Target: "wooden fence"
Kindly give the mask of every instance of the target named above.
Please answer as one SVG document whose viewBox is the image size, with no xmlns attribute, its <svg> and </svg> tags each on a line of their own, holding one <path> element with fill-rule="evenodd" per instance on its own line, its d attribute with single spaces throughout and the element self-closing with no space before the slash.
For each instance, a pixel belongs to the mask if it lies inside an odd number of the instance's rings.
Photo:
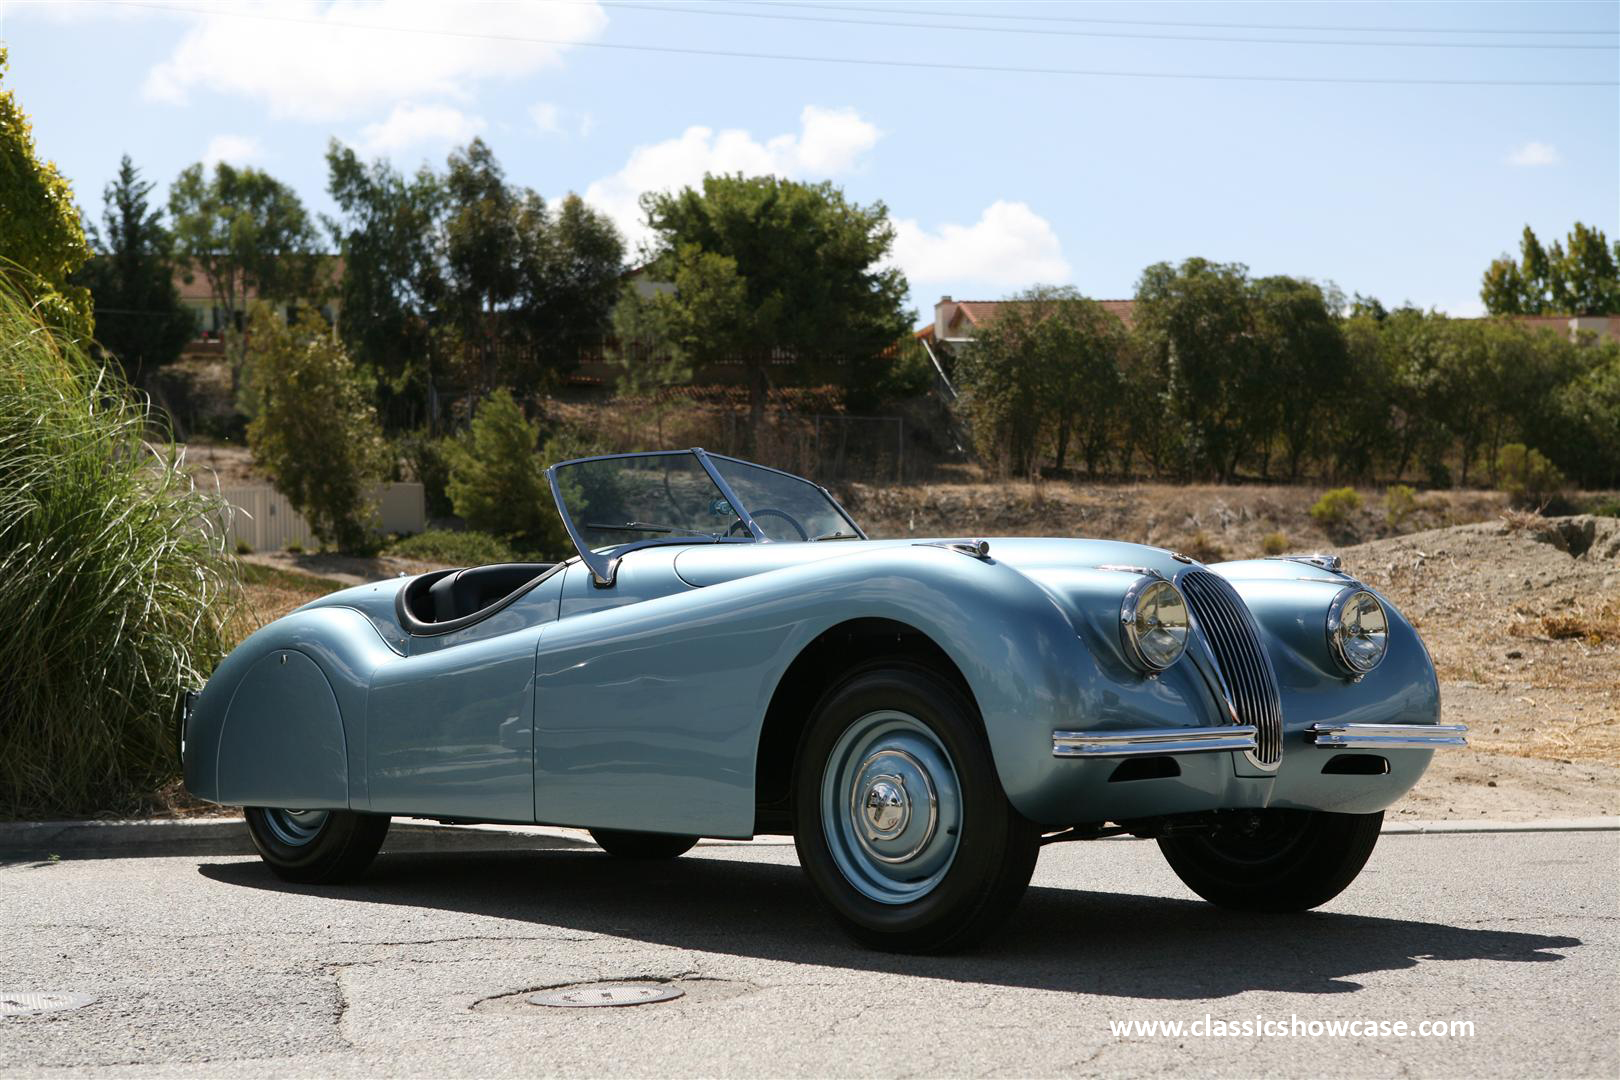
<svg viewBox="0 0 1620 1080">
<path fill-rule="evenodd" d="M 221 495 L 232 510 L 226 523 L 226 545 L 233 549 L 243 542 L 254 551 L 282 550 L 293 544 L 310 550 L 318 544 L 306 519 L 294 509 L 284 496 L 269 485 L 221 488 Z M 423 486 L 419 483 L 390 483 L 374 489 L 371 496 L 378 502 L 374 528 L 381 533 L 409 534 L 422 531 L 426 525 Z"/>
</svg>

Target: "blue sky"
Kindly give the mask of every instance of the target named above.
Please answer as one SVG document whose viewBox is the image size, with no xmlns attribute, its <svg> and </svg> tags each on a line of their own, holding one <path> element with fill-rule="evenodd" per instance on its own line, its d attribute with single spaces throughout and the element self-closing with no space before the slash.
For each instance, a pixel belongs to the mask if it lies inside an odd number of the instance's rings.
<svg viewBox="0 0 1620 1080">
<path fill-rule="evenodd" d="M 836 182 L 858 201 L 884 200 L 900 230 L 896 254 L 921 309 L 941 295 L 990 299 L 1036 282 L 1069 283 L 1098 298 L 1128 297 L 1144 265 L 1196 255 L 1338 283 L 1345 290 L 1472 315 L 1482 269 L 1530 224 L 1546 240 L 1580 220 L 1620 234 L 1620 4 L 1606 3 L 973 3 L 849 0 L 848 4 L 564 1 L 487 3 L 297 2 L 212 6 L 193 0 L 142 3 L 0 4 L 0 37 L 10 48 L 8 84 L 34 119 L 39 148 L 73 181 L 79 201 L 99 213 L 100 193 L 124 152 L 163 186 L 189 162 L 218 158 L 260 166 L 292 184 L 315 209 L 328 210 L 322 154 L 330 136 L 411 167 L 478 133 L 492 145 L 511 178 L 550 196 L 577 190 L 636 233 L 634 198 L 642 190 L 694 182 L 706 169 L 764 171 Z M 1598 81 L 1598 87 L 1215 80 L 967 70 L 964 66 L 1359 80 Z M 818 63 L 627 49 L 622 46 L 901 61 L 913 66 Z"/>
</svg>

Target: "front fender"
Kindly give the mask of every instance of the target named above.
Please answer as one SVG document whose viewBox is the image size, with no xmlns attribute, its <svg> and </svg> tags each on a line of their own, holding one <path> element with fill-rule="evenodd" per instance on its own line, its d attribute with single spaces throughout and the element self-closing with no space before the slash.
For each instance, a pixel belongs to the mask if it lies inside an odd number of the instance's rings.
<svg viewBox="0 0 1620 1080">
<path fill-rule="evenodd" d="M 313 809 L 364 808 L 367 804 L 364 763 L 366 695 L 375 668 L 396 657 L 364 614 L 350 608 L 324 607 L 299 610 L 260 629 L 239 645 L 214 672 L 194 704 L 188 721 L 183 765 L 186 788 L 199 798 L 228 805 L 294 806 Z"/>
<path fill-rule="evenodd" d="M 980 707 L 999 778 L 1015 807 L 1037 821 L 1071 821 L 1073 771 L 1052 757 L 1052 731 L 1068 727 L 1133 728 L 1205 723 L 1215 707 L 1191 671 L 1148 680 L 1097 657 L 1053 595 L 1011 566 L 936 547 L 906 545 L 791 566 L 641 602 L 563 618 L 543 631 L 537 668 L 536 818 L 553 823 L 644 829 L 744 837 L 753 829 L 756 766 L 764 717 L 786 671 L 806 647 L 831 628 L 852 620 L 876 618 L 902 623 L 929 637 L 957 665 Z"/>
</svg>

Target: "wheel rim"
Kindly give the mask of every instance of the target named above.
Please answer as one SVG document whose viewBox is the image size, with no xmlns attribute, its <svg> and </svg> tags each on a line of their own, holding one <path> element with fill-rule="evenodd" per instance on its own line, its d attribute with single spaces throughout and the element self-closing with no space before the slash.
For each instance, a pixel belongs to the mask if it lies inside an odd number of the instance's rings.
<svg viewBox="0 0 1620 1080">
<path fill-rule="evenodd" d="M 290 847 L 300 847 L 311 843 L 318 835 L 329 817 L 329 810 L 309 810 L 268 808 L 263 811 L 266 826 L 277 841 Z"/>
<path fill-rule="evenodd" d="M 887 709 L 865 715 L 851 724 L 835 745 L 824 769 L 820 804 L 823 829 L 833 860 L 850 884 L 869 899 L 888 904 L 903 904 L 928 895 L 946 875 L 958 849 L 962 814 L 960 785 L 948 752 L 934 733 L 915 716 Z"/>
</svg>

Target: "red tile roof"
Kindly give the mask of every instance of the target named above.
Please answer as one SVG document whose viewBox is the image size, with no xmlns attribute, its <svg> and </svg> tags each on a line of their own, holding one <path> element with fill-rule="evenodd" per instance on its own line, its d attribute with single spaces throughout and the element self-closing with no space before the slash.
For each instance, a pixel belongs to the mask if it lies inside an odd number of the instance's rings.
<svg viewBox="0 0 1620 1080">
<path fill-rule="evenodd" d="M 956 310 L 949 325 L 956 326 L 964 319 L 974 325 L 983 326 L 993 322 L 1004 305 L 1019 302 L 1015 301 L 956 301 Z M 1127 299 L 1097 300 L 1103 309 L 1118 318 L 1128 328 L 1133 324 L 1134 300 Z"/>
</svg>

